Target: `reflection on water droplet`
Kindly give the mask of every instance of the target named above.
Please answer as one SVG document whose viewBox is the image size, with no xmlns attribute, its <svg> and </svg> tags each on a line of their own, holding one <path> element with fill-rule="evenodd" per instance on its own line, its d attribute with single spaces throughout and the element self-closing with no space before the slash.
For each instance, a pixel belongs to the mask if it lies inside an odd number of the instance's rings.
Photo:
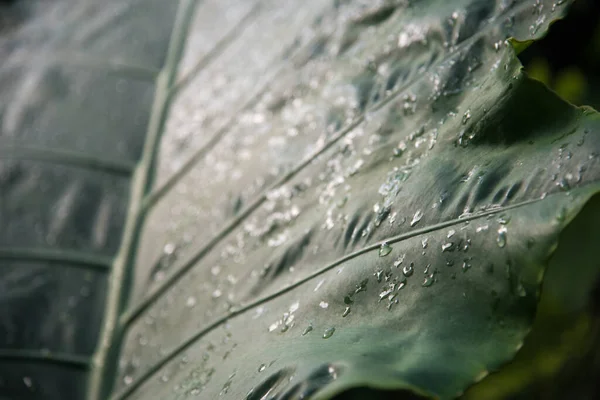
<svg viewBox="0 0 600 400">
<path fill-rule="evenodd" d="M 309 333 L 313 330 L 313 328 L 312 324 L 309 324 L 304 330 L 302 333 L 302 337 L 303 336 Z"/>
<path fill-rule="evenodd" d="M 334 335 L 335 329 L 335 327 L 332 327 L 325 330 L 322 337 L 325 339 L 327 339 Z"/>
<path fill-rule="evenodd" d="M 266 365 L 265 364 L 261 364 L 258 369 L 258 372 L 262 372 L 266 369 Z"/>
<path fill-rule="evenodd" d="M 342 315 L 342 317 L 346 317 L 350 312 L 351 311 L 351 307 L 347 306 L 344 311 Z"/>
<path fill-rule="evenodd" d="M 382 257 L 387 256 L 392 251 L 392 247 L 388 244 L 385 241 L 381 246 L 379 250 L 379 256 Z"/>
<path fill-rule="evenodd" d="M 502 248 L 506 246 L 507 236 L 507 230 L 505 226 L 501 226 L 498 230 L 497 245 Z"/>
<path fill-rule="evenodd" d="M 410 224 L 411 227 L 415 226 L 422 218 L 423 216 L 423 212 L 420 210 L 418 210 L 413 217 Z"/>
<path fill-rule="evenodd" d="M 319 304 L 320 307 L 324 309 L 328 308 L 329 304 L 327 302 L 323 301 L 322 300 Z"/>
<path fill-rule="evenodd" d="M 450 238 L 455 235 L 456 231 L 453 229 L 452 229 L 448 231 L 447 238 Z"/>
<path fill-rule="evenodd" d="M 428 238 L 424 238 L 422 241 L 422 248 L 425 249 L 428 247 Z"/>
<path fill-rule="evenodd" d="M 410 265 L 408 265 L 404 266 L 403 270 L 403 274 L 407 277 L 410 277 L 414 272 L 414 263 L 411 262 Z"/>
</svg>

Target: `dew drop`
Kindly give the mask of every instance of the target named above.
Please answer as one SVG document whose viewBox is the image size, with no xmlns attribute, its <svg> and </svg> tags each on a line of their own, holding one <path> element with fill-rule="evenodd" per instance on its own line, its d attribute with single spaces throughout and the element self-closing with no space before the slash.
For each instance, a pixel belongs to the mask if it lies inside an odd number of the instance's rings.
<svg viewBox="0 0 600 400">
<path fill-rule="evenodd" d="M 409 277 L 414 274 L 414 263 L 410 263 L 410 265 L 408 265 L 404 266 L 403 271 L 404 276 Z"/>
<path fill-rule="evenodd" d="M 392 247 L 388 244 L 385 241 L 381 246 L 379 250 L 379 256 L 382 257 L 387 256 L 392 251 Z"/>
<path fill-rule="evenodd" d="M 507 236 L 507 230 L 505 226 L 501 226 L 498 230 L 497 244 L 500 248 L 504 248 L 506 246 Z"/>
<path fill-rule="evenodd" d="M 33 386 L 33 381 L 31 377 L 27 376 L 23 377 L 23 383 L 24 383 L 26 387 L 31 389 Z"/>
<path fill-rule="evenodd" d="M 187 298 L 186 302 L 186 306 L 190 308 L 194 307 L 196 304 L 196 298 L 193 296 L 191 296 Z"/>
<path fill-rule="evenodd" d="M 313 330 L 313 328 L 312 324 L 309 324 L 304 330 L 302 333 L 302 336 L 304 336 L 309 333 Z"/>
<path fill-rule="evenodd" d="M 125 385 L 129 385 L 133 382 L 133 378 L 129 375 L 126 375 L 123 379 L 123 381 Z"/>
<path fill-rule="evenodd" d="M 324 309 L 327 309 L 329 305 L 327 302 L 323 301 L 322 300 L 319 304 L 320 307 Z"/>
<path fill-rule="evenodd" d="M 232 374 L 223 386 L 221 391 L 219 395 L 221 396 L 227 394 L 230 388 L 233 381 L 233 379 L 235 375 L 235 374 L 236 373 Z"/>
<path fill-rule="evenodd" d="M 569 182 L 567 179 L 563 178 L 557 184 L 562 191 L 567 191 L 571 189 Z"/>
<path fill-rule="evenodd" d="M 425 249 L 428 247 L 428 238 L 424 238 L 421 243 L 422 243 L 422 248 Z"/>
<path fill-rule="evenodd" d="M 567 209 L 564 207 L 562 207 L 559 211 L 555 218 L 558 222 L 562 222 L 565 220 L 567 213 Z"/>
<path fill-rule="evenodd" d="M 471 264 L 467 261 L 469 260 L 465 260 L 463 263 L 462 268 L 463 272 L 465 272 L 471 268 Z"/>
<path fill-rule="evenodd" d="M 322 337 L 325 339 L 332 337 L 335 331 L 335 327 L 331 327 L 327 329 L 324 332 Z"/>
<path fill-rule="evenodd" d="M 498 223 L 502 225 L 506 225 L 510 222 L 511 218 L 510 216 L 503 215 L 498 218 Z"/>
<path fill-rule="evenodd" d="M 266 365 L 265 364 L 261 364 L 258 369 L 258 372 L 262 372 L 266 369 Z"/>
<path fill-rule="evenodd" d="M 415 226 L 422 218 L 423 216 L 423 212 L 420 210 L 418 210 L 413 217 L 410 224 L 411 227 Z"/>
<path fill-rule="evenodd" d="M 432 286 L 435 280 L 435 275 L 436 274 L 432 273 L 428 275 L 427 275 L 424 280 L 422 284 L 423 287 L 428 287 Z"/>
<path fill-rule="evenodd" d="M 397 269 L 403 262 L 405 258 L 406 254 L 403 254 L 395 260 L 393 264 Z"/>
<path fill-rule="evenodd" d="M 470 109 L 467 109 L 467 110 L 464 114 L 462 118 L 462 124 L 464 125 L 468 124 L 467 123 L 471 118 L 471 113 Z"/>
<path fill-rule="evenodd" d="M 442 247 L 442 252 L 451 251 L 453 250 L 454 243 L 453 242 L 450 242 L 442 244 L 441 249 Z"/>
<path fill-rule="evenodd" d="M 357 294 L 363 291 L 365 291 L 367 290 L 368 278 L 366 278 L 357 285 L 356 286 L 354 293 Z"/>
<path fill-rule="evenodd" d="M 346 317 L 351 311 L 351 307 L 349 306 L 347 306 L 344 311 L 342 315 L 342 317 Z"/>
</svg>

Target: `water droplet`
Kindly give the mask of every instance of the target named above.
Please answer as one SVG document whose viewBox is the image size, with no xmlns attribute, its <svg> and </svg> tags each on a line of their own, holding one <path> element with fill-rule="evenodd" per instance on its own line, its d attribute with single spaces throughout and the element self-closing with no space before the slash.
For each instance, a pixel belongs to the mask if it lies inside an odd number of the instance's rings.
<svg viewBox="0 0 600 400">
<path fill-rule="evenodd" d="M 428 238 L 424 238 L 421 243 L 422 243 L 422 248 L 425 249 L 428 247 Z"/>
<path fill-rule="evenodd" d="M 406 254 L 401 254 L 403 255 L 399 256 L 393 264 L 397 269 L 403 262 L 405 258 Z"/>
<path fill-rule="evenodd" d="M 501 226 L 498 230 L 497 245 L 502 248 L 506 246 L 507 236 L 507 230 L 505 226 Z"/>
<path fill-rule="evenodd" d="M 410 265 L 408 265 L 404 266 L 403 271 L 404 276 L 409 277 L 414 274 L 414 263 L 410 263 Z"/>
<path fill-rule="evenodd" d="M 346 317 L 351 311 L 351 307 L 347 306 L 344 311 L 342 315 L 342 317 Z"/>
<path fill-rule="evenodd" d="M 346 295 L 344 298 L 344 303 L 348 305 L 354 303 L 354 302 L 351 297 L 350 295 Z"/>
<path fill-rule="evenodd" d="M 441 249 L 442 247 L 442 252 L 451 251 L 453 251 L 454 245 L 454 243 L 453 242 L 450 242 L 442 244 Z"/>
<path fill-rule="evenodd" d="M 382 257 L 386 256 L 391 253 L 392 249 L 392 248 L 387 242 L 383 242 L 379 250 L 379 256 Z"/>
<path fill-rule="evenodd" d="M 324 309 L 328 308 L 329 304 L 327 302 L 323 301 L 322 300 L 319 304 L 320 307 Z"/>
<path fill-rule="evenodd" d="M 196 304 L 196 298 L 194 296 L 190 296 L 186 301 L 186 306 L 190 308 L 194 307 Z"/>
<path fill-rule="evenodd" d="M 447 238 L 450 238 L 455 235 L 456 231 L 453 229 L 452 229 L 448 231 Z"/>
<path fill-rule="evenodd" d="M 502 225 L 506 225 L 510 222 L 511 218 L 510 216 L 503 215 L 498 218 L 498 223 Z"/>
<path fill-rule="evenodd" d="M 304 336 L 309 333 L 313 330 L 313 328 L 312 324 L 309 324 L 304 330 L 302 333 L 302 336 Z"/>
<path fill-rule="evenodd" d="M 557 184 L 562 191 L 567 191 L 571 189 L 568 179 L 562 178 Z"/>
<path fill-rule="evenodd" d="M 465 125 L 469 121 L 471 117 L 471 113 L 470 109 L 467 109 L 462 118 L 462 124 Z"/>
<path fill-rule="evenodd" d="M 435 280 L 435 273 L 430 273 L 432 274 L 427 275 L 424 280 L 422 284 L 423 287 L 428 287 L 432 286 Z"/>
<path fill-rule="evenodd" d="M 24 376 L 23 379 L 23 383 L 24 383 L 26 387 L 31 389 L 33 386 L 33 382 L 32 378 L 28 376 Z"/>
<path fill-rule="evenodd" d="M 471 264 L 467 261 L 469 260 L 464 260 L 462 267 L 463 272 L 465 272 L 471 268 Z"/>
<path fill-rule="evenodd" d="M 262 372 L 266 369 L 266 365 L 265 364 L 261 364 L 258 369 L 258 372 Z"/>
<path fill-rule="evenodd" d="M 235 373 L 233 373 L 228 379 L 226 382 L 223 386 L 221 391 L 219 395 L 221 396 L 228 393 L 229 390 L 233 381 L 234 376 L 235 378 Z"/>
<path fill-rule="evenodd" d="M 324 282 L 325 280 L 323 279 L 319 281 L 316 286 L 313 290 L 313 292 L 314 292 L 318 291 Z"/>
<path fill-rule="evenodd" d="M 565 207 L 561 207 L 561 208 L 556 215 L 556 221 L 561 222 L 563 222 L 567 216 L 567 210 Z"/>
<path fill-rule="evenodd" d="M 420 210 L 418 210 L 413 217 L 410 224 L 411 227 L 415 226 L 422 218 L 423 216 L 423 212 Z"/>
<path fill-rule="evenodd" d="M 391 295 L 395 289 L 396 284 L 392 284 L 388 286 L 387 289 L 383 290 L 379 295 L 379 299 L 378 301 L 380 302 L 384 299 Z"/>
<path fill-rule="evenodd" d="M 325 330 L 322 337 L 325 339 L 327 339 L 333 336 L 335 329 L 336 328 L 332 327 Z"/>
<path fill-rule="evenodd" d="M 368 280 L 368 278 L 366 278 L 357 285 L 355 290 L 354 293 L 357 294 L 363 291 L 366 291 Z"/>
<path fill-rule="evenodd" d="M 476 228 L 476 232 L 479 233 L 483 231 L 487 231 L 489 229 L 489 225 L 487 224 L 485 225 L 483 225 Z"/>
<path fill-rule="evenodd" d="M 129 385 L 133 382 L 133 378 L 129 375 L 125 375 L 123 379 L 123 381 L 125 385 Z"/>
</svg>

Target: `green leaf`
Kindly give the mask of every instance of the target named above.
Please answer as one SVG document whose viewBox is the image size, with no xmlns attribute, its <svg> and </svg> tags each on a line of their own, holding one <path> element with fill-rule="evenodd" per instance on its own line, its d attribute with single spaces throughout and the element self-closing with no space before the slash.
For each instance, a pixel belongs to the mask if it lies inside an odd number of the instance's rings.
<svg viewBox="0 0 600 400">
<path fill-rule="evenodd" d="M 18 398 L 161 399 L 205 398 L 292 399 L 385 395 L 453 398 L 514 358 L 533 325 L 544 273 L 550 261 L 564 267 L 564 236 L 600 188 L 598 158 L 600 120 L 595 111 L 570 105 L 523 72 L 512 45 L 540 39 L 554 20 L 564 17 L 569 1 L 430 0 L 426 1 L 217 0 L 193 1 L 131 0 L 112 4 L 62 0 L 49 5 L 32 1 L 10 5 L 11 22 L 0 38 L 0 79 L 2 267 L 0 298 L 7 311 L 1 320 L 8 333 L 0 346 L 0 393 Z M 590 266 L 590 281 L 598 272 Z"/>
</svg>

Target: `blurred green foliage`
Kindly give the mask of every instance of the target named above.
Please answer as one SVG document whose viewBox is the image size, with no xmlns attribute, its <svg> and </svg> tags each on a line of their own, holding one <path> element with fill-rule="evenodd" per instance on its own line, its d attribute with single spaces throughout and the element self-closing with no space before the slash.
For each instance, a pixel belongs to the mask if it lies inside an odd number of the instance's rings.
<svg viewBox="0 0 600 400">
<path fill-rule="evenodd" d="M 534 43 L 520 55 L 527 73 L 532 77 L 544 83 L 566 100 L 577 105 L 588 105 L 596 109 L 600 109 L 600 1 L 592 0 L 578 0 L 572 7 L 567 18 L 554 24 L 546 37 L 541 41 Z"/>
</svg>

